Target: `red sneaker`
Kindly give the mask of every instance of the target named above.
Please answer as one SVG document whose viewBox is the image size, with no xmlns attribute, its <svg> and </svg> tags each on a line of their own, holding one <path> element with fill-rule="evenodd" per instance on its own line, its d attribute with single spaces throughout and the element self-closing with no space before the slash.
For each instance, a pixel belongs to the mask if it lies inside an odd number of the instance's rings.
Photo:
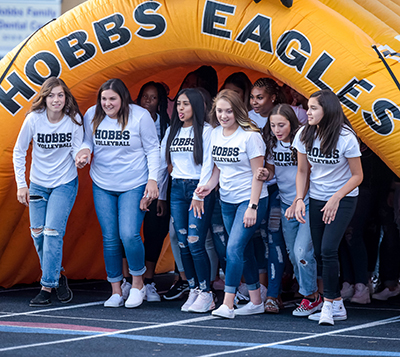
<svg viewBox="0 0 400 357">
<path fill-rule="evenodd" d="M 304 317 L 308 316 L 317 311 L 320 311 L 322 307 L 323 303 L 323 301 L 320 294 L 319 294 L 317 299 L 313 302 L 305 298 L 301 301 L 300 305 L 292 312 L 293 316 L 297 316 Z"/>
</svg>

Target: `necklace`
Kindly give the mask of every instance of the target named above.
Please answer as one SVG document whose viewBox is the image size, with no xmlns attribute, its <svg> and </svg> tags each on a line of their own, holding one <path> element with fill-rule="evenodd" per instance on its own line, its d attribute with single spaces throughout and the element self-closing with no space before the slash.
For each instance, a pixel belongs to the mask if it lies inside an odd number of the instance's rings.
<svg viewBox="0 0 400 357">
<path fill-rule="evenodd" d="M 287 149 L 291 147 L 291 143 L 290 142 L 288 146 L 285 146 L 283 143 L 283 141 L 279 141 L 281 146 L 286 149 Z"/>
</svg>

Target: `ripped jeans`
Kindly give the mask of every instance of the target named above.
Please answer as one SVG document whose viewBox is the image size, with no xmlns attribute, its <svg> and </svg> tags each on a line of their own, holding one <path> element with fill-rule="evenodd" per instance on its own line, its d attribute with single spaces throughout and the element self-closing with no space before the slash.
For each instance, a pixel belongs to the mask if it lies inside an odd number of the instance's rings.
<svg viewBox="0 0 400 357">
<path fill-rule="evenodd" d="M 305 296 L 309 296 L 318 290 L 317 285 L 317 263 L 314 255 L 314 251 L 309 223 L 309 204 L 306 205 L 306 216 L 304 217 L 307 222 L 303 224 L 299 222 L 294 218 L 287 220 L 284 215 L 289 206 L 281 201 L 282 225 L 283 233 L 289 258 L 293 266 L 294 272 L 299 284 L 299 293 Z"/>
<path fill-rule="evenodd" d="M 30 196 L 29 211 L 31 231 L 31 235 L 39 258 L 42 271 L 41 285 L 48 288 L 53 288 L 58 287 L 60 273 L 62 269 L 62 259 L 63 239 L 69 215 L 74 204 L 78 189 L 78 176 L 75 179 L 66 184 L 61 185 L 54 188 L 46 188 L 31 182 L 29 190 Z"/>
<path fill-rule="evenodd" d="M 279 193 L 276 184 L 268 187 L 269 191 L 269 203 L 267 212 L 265 216 L 265 222 L 268 228 L 266 237 L 264 233 L 262 236 L 266 245 L 267 251 L 266 255 L 268 264 L 267 268 L 268 272 L 268 296 L 275 297 L 276 299 L 281 292 L 282 278 L 285 266 L 286 254 L 286 249 L 282 231 L 281 220 L 281 213 Z M 262 225 L 259 229 L 263 230 L 266 228 Z"/>
<path fill-rule="evenodd" d="M 198 287 L 203 291 L 210 291 L 210 261 L 205 246 L 206 237 L 210 223 L 212 212 L 210 205 L 215 198 L 213 190 L 204 200 L 204 213 L 201 219 L 194 217 L 193 209 L 189 211 L 193 196 L 193 192 L 197 188 L 198 180 L 184 179 L 173 179 L 171 187 L 171 215 L 178 240 L 181 253 L 182 262 L 189 286 L 192 289 Z"/>
</svg>

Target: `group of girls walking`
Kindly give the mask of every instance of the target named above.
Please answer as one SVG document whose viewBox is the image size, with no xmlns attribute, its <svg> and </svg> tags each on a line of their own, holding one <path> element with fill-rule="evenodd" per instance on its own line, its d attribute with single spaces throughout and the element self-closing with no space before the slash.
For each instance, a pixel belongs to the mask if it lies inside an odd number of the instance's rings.
<svg viewBox="0 0 400 357">
<path fill-rule="evenodd" d="M 257 81 L 250 91 L 231 80 L 214 98 L 210 114 L 206 109 L 206 97 L 198 88 L 181 89 L 176 98 L 170 124 L 161 120 L 151 99 L 140 95 L 137 102 L 148 110 L 133 103 L 128 90 L 120 79 L 112 79 L 103 84 L 99 90 L 96 105 L 88 109 L 82 121 L 77 105 L 65 84 L 60 79 L 50 78 L 43 85 L 39 95 L 24 123 L 14 151 L 14 162 L 20 203 L 30 204 L 31 232 L 42 266 L 41 292 L 31 302 L 32 307 L 50 304 L 51 289 L 56 287 L 61 301 L 68 302 L 73 298 L 65 276 L 61 273 L 62 241 L 68 216 L 77 192 L 77 168 L 90 164 L 95 209 L 102 231 L 107 280 L 112 284 L 112 295 L 103 305 L 107 307 L 138 307 L 147 297 L 156 264 L 148 259 L 140 236 L 140 229 L 145 215 L 152 211 L 155 217 L 163 217 L 170 199 L 171 220 L 178 240 L 184 270 L 190 289 L 188 297 L 181 310 L 187 312 L 208 312 L 224 318 L 268 312 L 279 313 L 279 295 L 287 251 L 304 298 L 293 314 L 328 324 L 347 317 L 339 289 L 338 248 L 345 230 L 354 212 L 357 200 L 357 187 L 362 180 L 359 144 L 335 94 L 327 89 L 311 94 L 306 125 L 300 126 L 298 116 L 305 111 L 283 103 L 279 86 L 273 80 L 264 78 Z M 214 206 L 220 206 L 222 219 L 227 235 L 226 250 L 218 253 L 225 271 L 225 293 L 223 302 L 217 310 L 210 284 L 210 261 L 205 247 L 207 233 L 215 216 Z M 235 295 L 242 281 L 246 283 L 251 302 L 234 310 Z M 26 151 L 32 138 L 34 144 L 29 192 L 24 177 Z M 121 285 L 123 277 L 122 262 L 125 255 L 129 268 L 130 288 L 125 300 Z M 62 219 L 56 202 L 63 199 L 70 186 L 74 187 Z M 261 244 L 266 254 L 258 254 L 257 230 L 266 244 Z M 325 301 L 318 292 L 317 277 L 322 277 Z M 268 286 L 267 298 L 262 298 L 260 280 Z M 70 145 L 53 143 L 63 135 Z M 173 180 L 168 194 L 169 175 Z M 155 97 L 157 85 L 151 84 Z M 249 102 L 253 110 L 249 113 Z"/>
</svg>

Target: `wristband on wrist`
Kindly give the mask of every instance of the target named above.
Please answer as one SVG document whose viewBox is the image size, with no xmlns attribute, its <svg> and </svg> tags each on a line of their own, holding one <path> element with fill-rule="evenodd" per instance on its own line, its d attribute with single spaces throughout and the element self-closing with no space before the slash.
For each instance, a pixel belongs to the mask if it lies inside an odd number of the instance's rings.
<svg viewBox="0 0 400 357">
<path fill-rule="evenodd" d="M 297 203 L 297 201 L 302 200 L 304 199 L 300 197 L 301 198 L 297 198 L 294 202 L 295 203 Z"/>
</svg>

